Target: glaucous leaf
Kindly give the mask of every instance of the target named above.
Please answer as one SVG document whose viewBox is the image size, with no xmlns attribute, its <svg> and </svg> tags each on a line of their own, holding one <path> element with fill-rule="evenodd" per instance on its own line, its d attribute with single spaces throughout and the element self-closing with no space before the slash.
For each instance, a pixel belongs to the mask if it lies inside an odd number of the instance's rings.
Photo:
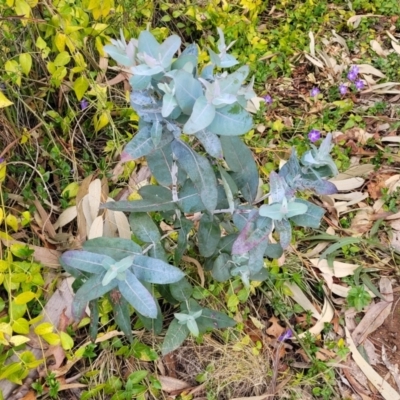
<svg viewBox="0 0 400 400">
<path fill-rule="evenodd" d="M 182 131 L 187 134 L 193 134 L 208 127 L 212 122 L 216 114 L 216 110 L 214 106 L 208 102 L 205 96 L 201 96 L 196 99 L 191 116 L 184 126 Z"/>
<path fill-rule="evenodd" d="M 137 310 L 143 315 L 150 318 L 156 318 L 158 313 L 156 303 L 153 297 L 150 293 L 136 277 L 136 276 L 128 270 L 126 272 L 126 277 L 125 281 L 118 281 L 118 287 L 121 293 L 126 300 Z"/>
<path fill-rule="evenodd" d="M 305 204 L 307 206 L 307 210 L 305 213 L 291 217 L 291 221 L 293 221 L 296 225 L 305 227 L 316 228 L 320 228 L 321 219 L 325 212 L 324 209 L 314 204 L 302 199 L 296 199 L 296 202 Z"/>
<path fill-rule="evenodd" d="M 197 235 L 198 239 L 199 253 L 204 257 L 208 257 L 212 256 L 216 249 L 218 245 L 219 241 L 221 237 L 221 230 L 219 225 L 219 221 L 211 215 L 204 213 L 201 218 Z"/>
<path fill-rule="evenodd" d="M 292 236 L 292 231 L 290 222 L 286 219 L 282 219 L 281 221 L 275 221 L 275 227 L 277 232 L 278 232 L 280 239 L 280 244 L 284 250 L 285 249 L 290 245 L 290 243 Z"/>
<path fill-rule="evenodd" d="M 189 335 L 189 330 L 186 325 L 180 324 L 175 318 L 170 324 L 166 333 L 162 347 L 162 353 L 164 356 L 169 353 L 178 348 L 184 341 Z"/>
<path fill-rule="evenodd" d="M 155 38 L 149 31 L 145 30 L 140 33 L 138 40 L 138 52 L 143 53 L 145 53 L 156 59 L 158 57 L 160 44 L 159 46 L 159 44 Z"/>
<path fill-rule="evenodd" d="M 161 240 L 161 235 L 157 226 L 150 216 L 146 213 L 136 212 L 132 212 L 129 217 L 129 222 L 133 233 L 137 238 L 146 243 L 153 243 L 157 242 Z"/>
<path fill-rule="evenodd" d="M 70 250 L 61 255 L 61 260 L 64 265 L 83 271 L 95 274 L 100 274 L 105 271 L 103 266 L 104 262 L 115 263 L 115 260 L 107 255 L 101 254 L 96 254 L 88 251 L 74 250 Z"/>
<path fill-rule="evenodd" d="M 181 302 L 187 301 L 191 296 L 194 290 L 186 278 L 183 278 L 177 282 L 174 283 L 169 285 L 170 292 L 173 297 L 177 300 Z"/>
<path fill-rule="evenodd" d="M 230 263 L 231 259 L 229 255 L 225 253 L 221 253 L 216 259 L 214 262 L 213 267 L 211 274 L 216 281 L 223 282 L 229 280 L 230 276 L 230 271 L 232 264 Z"/>
<path fill-rule="evenodd" d="M 118 326 L 124 333 L 131 343 L 133 339 L 132 332 L 132 323 L 130 317 L 129 307 L 128 303 L 121 294 L 118 289 L 114 289 L 109 293 L 108 298 L 111 304 L 113 310 L 115 321 Z"/>
<path fill-rule="evenodd" d="M 108 256 L 117 261 L 121 260 L 126 257 L 136 254 L 141 254 L 142 252 L 141 247 L 129 239 L 117 238 L 100 237 L 93 239 L 84 242 L 83 247 L 84 250 L 94 253 L 101 254 Z"/>
<path fill-rule="evenodd" d="M 235 103 L 215 110 L 215 116 L 212 121 L 208 126 L 208 130 L 212 132 L 221 136 L 237 136 L 242 135 L 246 133 L 252 128 L 253 124 L 252 118 L 250 114 L 245 110 L 237 103 Z"/>
<path fill-rule="evenodd" d="M 200 142 L 208 154 L 216 158 L 222 158 L 223 156 L 221 143 L 217 135 L 205 129 L 198 131 L 194 134 Z"/>
</svg>

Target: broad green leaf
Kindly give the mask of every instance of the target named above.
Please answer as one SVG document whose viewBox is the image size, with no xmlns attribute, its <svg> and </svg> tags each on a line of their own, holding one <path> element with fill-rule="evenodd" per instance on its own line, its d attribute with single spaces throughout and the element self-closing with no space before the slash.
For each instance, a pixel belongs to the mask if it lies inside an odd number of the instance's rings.
<svg viewBox="0 0 400 400">
<path fill-rule="evenodd" d="M 163 102 L 162 109 L 161 113 L 164 118 L 167 118 L 173 111 L 177 106 L 178 104 L 176 100 L 174 95 L 169 93 L 165 93 L 163 97 Z"/>
<path fill-rule="evenodd" d="M 202 97 L 197 98 L 195 104 L 194 104 L 192 113 L 189 119 L 186 123 L 183 128 L 184 133 L 189 134 L 193 134 L 208 127 L 214 119 L 216 111 L 214 106 L 208 102 L 205 96 L 200 96 Z"/>
<path fill-rule="evenodd" d="M 349 245 L 353 244 L 357 244 L 361 242 L 362 242 L 362 238 L 350 237 L 346 237 L 348 238 L 341 238 L 336 242 L 338 243 L 333 244 L 326 249 L 321 255 L 320 257 L 321 259 L 325 259 L 329 254 L 331 254 L 337 250 Z M 337 240 L 337 238 L 333 236 L 331 240 Z"/>
<path fill-rule="evenodd" d="M 50 333 L 52 333 L 54 329 L 54 325 L 48 322 L 45 322 L 38 325 L 34 328 L 34 331 L 36 334 L 41 336 Z"/>
<path fill-rule="evenodd" d="M 32 58 L 30 54 L 28 53 L 23 53 L 19 55 L 19 63 L 21 67 L 22 72 L 27 76 L 29 73 L 31 69 L 32 65 Z"/>
<path fill-rule="evenodd" d="M 179 201 L 178 203 L 181 210 L 185 213 L 193 213 L 202 211 L 207 210 L 203 203 L 200 196 L 198 189 L 194 185 L 192 181 L 188 179 L 180 190 L 179 193 Z"/>
<path fill-rule="evenodd" d="M 129 375 L 128 378 L 129 381 L 134 384 L 138 384 L 139 383 L 145 379 L 149 372 L 146 370 L 138 370 Z"/>
<path fill-rule="evenodd" d="M 125 281 L 118 281 L 118 287 L 121 293 L 128 302 L 137 310 L 143 315 L 147 317 L 153 318 L 157 318 L 157 308 L 155 300 L 149 292 L 143 285 L 135 276 L 135 275 L 128 270 L 126 273 L 126 277 Z"/>
<path fill-rule="evenodd" d="M 138 75 L 134 75 L 130 77 L 129 82 L 132 87 L 136 89 L 134 90 L 145 90 L 150 84 L 152 76 Z"/>
<path fill-rule="evenodd" d="M 170 144 L 167 145 L 154 151 L 147 156 L 147 162 L 149 167 L 152 174 L 159 184 L 166 186 L 172 185 L 172 169 L 171 171 L 173 161 L 172 156 L 172 150 Z"/>
<path fill-rule="evenodd" d="M 186 325 L 192 335 L 196 337 L 199 335 L 199 330 L 198 326 L 196 322 L 196 320 L 190 319 L 192 320 L 188 320 Z"/>
<path fill-rule="evenodd" d="M 157 226 L 152 219 L 147 213 L 137 213 L 135 212 L 130 214 L 129 221 L 133 234 L 142 241 L 146 243 L 153 243 L 157 242 L 161 239 L 161 235 Z"/>
<path fill-rule="evenodd" d="M 188 300 L 191 296 L 194 290 L 186 278 L 182 278 L 181 280 L 177 282 L 170 285 L 169 286 L 171 295 L 177 300 L 181 302 Z"/>
<path fill-rule="evenodd" d="M 81 100 L 89 87 L 89 83 L 88 79 L 84 76 L 80 76 L 74 81 L 73 85 L 73 89 L 78 100 L 79 101 Z"/>
<path fill-rule="evenodd" d="M 259 179 L 258 169 L 253 157 L 252 153 L 248 147 L 244 144 L 240 138 L 236 137 L 220 137 L 224 157 L 230 169 L 235 173 L 230 174 L 241 192 L 246 201 L 253 202 L 257 194 Z"/>
<path fill-rule="evenodd" d="M 180 223 L 179 236 L 178 234 L 177 246 L 175 250 L 174 256 L 174 260 L 176 265 L 179 265 L 181 259 L 186 250 L 188 242 L 188 235 L 194 224 L 193 222 L 181 216 L 179 221 Z"/>
<path fill-rule="evenodd" d="M 150 200 L 156 202 L 158 202 L 162 204 L 164 202 L 171 202 L 172 200 L 172 193 L 170 189 L 165 187 L 154 185 L 146 185 L 142 187 L 141 187 L 138 192 L 144 200 Z"/>
<path fill-rule="evenodd" d="M 14 346 L 19 346 L 30 341 L 30 340 L 28 337 L 20 335 L 13 335 L 9 340 L 10 343 Z"/>
<path fill-rule="evenodd" d="M 179 269 L 161 260 L 145 256 L 137 255 L 133 261 L 133 270 L 137 278 L 146 282 L 160 284 L 164 284 L 173 283 L 178 281 L 184 277 L 184 273 Z"/>
<path fill-rule="evenodd" d="M 204 257 L 208 257 L 212 256 L 216 249 L 220 240 L 221 236 L 221 230 L 219 225 L 219 221 L 214 217 L 204 213 L 200 221 L 198 232 L 198 242 L 199 250 L 200 254 Z"/>
<path fill-rule="evenodd" d="M 172 144 L 172 149 L 177 159 L 179 164 L 186 172 L 198 190 L 203 203 L 211 213 L 215 210 L 218 198 L 217 183 L 214 172 L 208 160 L 194 152 L 187 144 L 181 141 L 175 140 Z"/>
<path fill-rule="evenodd" d="M 103 262 L 107 262 L 112 264 L 116 261 L 109 256 L 102 254 L 96 254 L 88 251 L 72 250 L 66 252 L 62 255 L 60 259 L 65 266 L 87 272 L 97 274 L 104 272 Z"/>
<path fill-rule="evenodd" d="M 137 254 L 141 254 L 142 251 L 139 245 L 132 241 L 132 240 L 120 238 L 114 238 L 101 237 L 93 239 L 86 241 L 83 245 L 83 249 L 90 252 L 94 253 L 101 254 L 108 256 L 117 261 L 121 260 L 126 257 Z"/>
<path fill-rule="evenodd" d="M 184 325 L 180 324 L 175 318 L 170 324 L 166 333 L 162 347 L 162 354 L 165 355 L 171 352 L 179 347 L 189 335 L 189 329 Z"/>
<path fill-rule="evenodd" d="M 221 136 L 235 136 L 242 135 L 246 133 L 252 128 L 253 124 L 252 118 L 250 114 L 245 110 L 237 103 L 226 106 L 215 110 L 215 117 L 212 121 L 211 124 L 207 125 L 209 131 L 210 131 Z"/>
</svg>

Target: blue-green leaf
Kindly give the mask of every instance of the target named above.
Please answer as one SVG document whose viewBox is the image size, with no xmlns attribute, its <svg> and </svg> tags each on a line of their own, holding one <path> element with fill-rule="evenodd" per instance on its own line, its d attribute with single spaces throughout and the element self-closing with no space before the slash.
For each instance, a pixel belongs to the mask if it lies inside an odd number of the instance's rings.
<svg viewBox="0 0 400 400">
<path fill-rule="evenodd" d="M 167 284 L 176 282 L 180 280 L 184 277 L 184 273 L 179 269 L 161 260 L 145 256 L 137 255 L 133 261 L 133 270 L 137 278 L 143 281 L 151 283 L 162 284 Z"/>
<path fill-rule="evenodd" d="M 125 281 L 118 281 L 118 287 L 121 293 L 128 302 L 137 310 L 143 315 L 147 317 L 153 318 L 157 318 L 157 308 L 156 303 L 153 297 L 149 292 L 143 285 L 135 276 L 135 275 L 128 270 L 126 273 L 126 277 Z"/>
<path fill-rule="evenodd" d="M 157 226 L 152 219 L 147 213 L 134 212 L 129 215 L 129 221 L 133 234 L 142 241 L 146 243 L 154 243 L 160 241 L 161 235 Z"/>
<path fill-rule="evenodd" d="M 158 58 L 159 50 L 160 46 L 156 39 L 154 37 L 149 31 L 145 30 L 140 33 L 138 40 L 138 52 L 143 53 L 145 53 L 156 59 Z"/>
<path fill-rule="evenodd" d="M 217 135 L 205 129 L 199 131 L 194 134 L 197 137 L 208 154 L 216 158 L 222 158 L 223 155 L 221 143 Z"/>
<path fill-rule="evenodd" d="M 183 128 L 184 133 L 189 134 L 193 134 L 199 131 L 204 129 L 210 125 L 214 118 L 216 114 L 216 110 L 214 106 L 208 102 L 205 96 L 200 96 L 202 97 L 197 98 L 195 104 L 194 104 L 192 113 L 189 119 L 186 123 Z"/>
<path fill-rule="evenodd" d="M 180 324 L 175 318 L 170 324 L 166 333 L 162 347 L 162 354 L 165 355 L 177 349 L 184 341 L 188 337 L 189 333 L 189 329 L 185 326 L 187 325 Z"/>
<path fill-rule="evenodd" d="M 99 274 L 104 272 L 103 262 L 107 262 L 112 264 L 116 261 L 114 259 L 106 255 L 101 254 L 97 254 L 87 251 L 71 250 L 66 252 L 61 256 L 61 260 L 64 265 L 83 271 L 95 274 Z"/>
<path fill-rule="evenodd" d="M 175 86 L 175 97 L 179 106 L 184 114 L 188 115 L 192 114 L 193 107 L 196 101 L 203 93 L 202 87 L 199 81 L 194 78 L 193 75 L 188 72 L 180 70 L 170 74 L 174 80 Z"/>
<path fill-rule="evenodd" d="M 216 259 L 214 262 L 213 267 L 211 274 L 216 281 L 223 282 L 229 280 L 230 276 L 230 271 L 232 264 L 231 262 L 230 264 L 231 258 L 229 255 L 225 253 L 221 253 Z"/>
<path fill-rule="evenodd" d="M 159 56 L 157 57 L 157 61 L 159 61 L 164 68 L 165 69 L 167 69 L 170 65 L 173 57 L 176 52 L 177 52 L 181 45 L 181 40 L 179 36 L 175 35 L 170 35 L 159 47 Z"/>
<path fill-rule="evenodd" d="M 127 337 L 129 341 L 133 341 L 132 332 L 132 324 L 130 318 L 129 307 L 128 303 L 121 294 L 118 289 L 113 289 L 109 294 L 108 298 L 112 306 L 115 320 L 118 326 L 124 333 Z"/>
<path fill-rule="evenodd" d="M 218 220 L 212 216 L 204 213 L 200 221 L 198 232 L 198 242 L 199 250 L 200 254 L 204 257 L 208 257 L 212 256 L 216 249 L 220 240 L 221 236 L 221 231 Z"/>
<path fill-rule="evenodd" d="M 300 199 L 296 199 L 296 203 L 304 203 L 307 207 L 307 211 L 301 215 L 298 215 L 291 217 L 291 221 L 293 221 L 296 225 L 305 227 L 318 228 L 320 227 L 321 219 L 325 212 L 324 209 L 316 205 L 305 200 Z"/>
<path fill-rule="evenodd" d="M 216 134 L 223 136 L 235 136 L 242 135 L 246 133 L 252 128 L 253 124 L 252 118 L 250 114 L 245 110 L 237 103 L 228 105 L 215 111 L 215 117 L 212 121 L 208 126 L 208 130 Z"/>
<path fill-rule="evenodd" d="M 172 149 L 177 159 L 179 164 L 186 172 L 198 190 L 202 201 L 206 208 L 211 212 L 215 210 L 218 198 L 217 181 L 213 170 L 209 162 L 206 158 L 199 155 L 195 152 L 185 143 L 176 139 L 172 144 Z"/>
<path fill-rule="evenodd" d="M 179 281 L 169 285 L 171 295 L 177 300 L 181 302 L 188 300 L 191 296 L 193 292 L 193 288 L 187 280 L 186 278 L 183 278 Z"/>
<path fill-rule="evenodd" d="M 129 256 L 136 254 L 141 254 L 141 247 L 129 239 L 117 238 L 100 237 L 86 241 L 83 245 L 83 249 L 90 252 L 100 254 L 106 255 L 112 258 L 117 261 Z"/>
</svg>

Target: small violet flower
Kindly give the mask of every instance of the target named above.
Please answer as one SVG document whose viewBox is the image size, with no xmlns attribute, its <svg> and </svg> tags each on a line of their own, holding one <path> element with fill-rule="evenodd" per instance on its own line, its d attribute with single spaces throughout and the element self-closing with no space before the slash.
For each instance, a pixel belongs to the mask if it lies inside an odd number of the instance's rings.
<svg viewBox="0 0 400 400">
<path fill-rule="evenodd" d="M 309 140 L 313 143 L 320 139 L 321 135 L 320 131 L 315 129 L 313 129 L 309 132 L 308 136 Z"/>
<path fill-rule="evenodd" d="M 347 93 L 348 89 L 348 87 L 346 85 L 342 84 L 340 84 L 339 87 L 339 91 L 342 96 L 343 96 Z"/>
<path fill-rule="evenodd" d="M 80 104 L 81 110 L 85 110 L 89 105 L 89 104 L 88 100 L 84 99 L 82 100 L 81 100 Z"/>
<path fill-rule="evenodd" d="M 357 66 L 352 66 L 349 71 L 347 77 L 350 81 L 354 82 L 357 79 L 359 71 L 359 67 Z"/>
<path fill-rule="evenodd" d="M 319 95 L 320 93 L 320 89 L 318 87 L 314 87 L 311 91 L 311 97 L 315 97 Z"/>
<path fill-rule="evenodd" d="M 359 79 L 360 80 L 355 81 L 355 85 L 356 89 L 360 91 L 361 90 L 365 87 L 363 86 L 365 86 L 363 81 Z"/>
<path fill-rule="evenodd" d="M 3 157 L 0 157 L 0 164 L 2 164 L 5 160 Z"/>
<path fill-rule="evenodd" d="M 266 103 L 270 105 L 270 103 L 271 105 L 273 101 L 271 96 L 267 94 L 267 96 L 266 94 L 263 98 L 265 102 Z"/>
<path fill-rule="evenodd" d="M 293 333 L 291 329 L 287 329 L 289 330 L 286 330 L 283 334 L 278 337 L 278 341 L 282 342 L 286 340 L 291 338 L 293 335 Z"/>
</svg>

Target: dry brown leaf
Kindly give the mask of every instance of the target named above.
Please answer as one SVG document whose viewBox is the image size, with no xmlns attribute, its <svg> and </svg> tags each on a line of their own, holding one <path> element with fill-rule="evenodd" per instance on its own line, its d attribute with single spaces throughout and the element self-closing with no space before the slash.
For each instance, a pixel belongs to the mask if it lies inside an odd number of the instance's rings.
<svg viewBox="0 0 400 400">
<path fill-rule="evenodd" d="M 103 235 L 103 217 L 101 216 L 97 216 L 93 221 L 90 227 L 89 233 L 88 235 L 88 239 L 92 239 L 100 237 L 104 236 Z"/>
<path fill-rule="evenodd" d="M 310 259 L 310 261 L 314 267 L 318 268 L 322 272 L 328 275 L 334 276 L 340 278 L 348 276 L 353 275 L 355 270 L 359 267 L 359 265 L 347 263 L 336 261 L 333 262 L 333 269 L 329 266 L 327 260 L 314 258 L 316 259 Z"/>
<path fill-rule="evenodd" d="M 400 390 L 400 377 L 399 372 L 398 365 L 393 365 L 389 360 L 386 354 L 385 348 L 382 344 L 382 360 L 385 365 L 386 366 L 393 377 L 399 390 Z"/>
<path fill-rule="evenodd" d="M 186 389 L 192 386 L 188 383 L 179 379 L 173 378 L 174 377 L 163 376 L 159 376 L 158 379 L 160 381 L 161 385 L 161 390 L 168 393 Z"/>
<path fill-rule="evenodd" d="M 56 232 L 50 220 L 50 217 L 41 204 L 36 198 L 33 202 L 39 214 L 41 219 L 42 225 L 40 226 L 42 230 L 47 232 L 49 236 L 53 238 L 56 236 Z"/>
<path fill-rule="evenodd" d="M 66 225 L 72 221 L 77 217 L 77 207 L 75 206 L 71 206 L 66 209 L 62 212 L 57 220 L 53 225 L 56 230 Z"/>
<path fill-rule="evenodd" d="M 312 57 L 312 56 L 305 53 L 305 57 L 315 66 L 319 68 L 324 69 L 325 67 L 323 63 L 318 59 L 316 57 Z"/>
<path fill-rule="evenodd" d="M 113 214 L 120 238 L 130 239 L 131 237 L 131 231 L 128 219 L 126 215 L 122 212 L 118 211 L 115 211 L 108 214 Z"/>
<path fill-rule="evenodd" d="M 368 339 L 366 339 L 363 344 L 364 348 L 365 351 L 368 357 L 369 364 L 372 365 L 377 365 L 380 361 L 379 357 L 375 350 L 374 344 Z"/>
<path fill-rule="evenodd" d="M 265 103 L 265 100 L 261 97 L 255 97 L 247 101 L 246 110 L 251 113 L 256 114 L 260 108 L 261 101 Z"/>
<path fill-rule="evenodd" d="M 383 73 L 374 67 L 368 64 L 358 64 L 359 72 L 361 74 L 368 74 L 378 76 L 376 77 L 384 78 L 385 76 Z"/>
<path fill-rule="evenodd" d="M 400 136 L 387 136 L 382 138 L 381 139 L 382 142 L 387 142 L 400 143 Z"/>
<path fill-rule="evenodd" d="M 400 56 L 400 45 L 396 43 L 396 42 L 392 40 L 391 43 L 392 46 L 396 53 L 398 53 Z"/>
<path fill-rule="evenodd" d="M 388 57 L 387 56 L 390 52 L 386 50 L 383 49 L 379 42 L 375 40 L 371 40 L 370 43 L 370 45 L 373 51 L 377 53 L 380 56 L 384 58 Z"/>
<path fill-rule="evenodd" d="M 336 187 L 338 191 L 350 191 L 356 189 L 360 187 L 364 184 L 365 180 L 363 178 L 357 177 L 350 178 L 348 179 L 340 180 L 339 181 L 337 177 L 334 178 L 329 180 L 336 186 Z"/>
<path fill-rule="evenodd" d="M 288 287 L 291 293 L 290 295 L 304 310 L 309 311 L 310 311 L 312 316 L 317 319 L 321 319 L 321 314 L 319 313 L 315 307 L 300 288 L 294 283 L 290 283 L 286 282 L 284 286 Z"/>
<path fill-rule="evenodd" d="M 76 199 L 77 211 L 77 219 L 78 231 L 79 239 L 83 242 L 86 238 L 88 231 L 86 227 L 86 219 L 83 210 L 83 198 L 87 195 L 89 186 L 93 175 L 91 174 L 83 180 L 79 188 Z"/>
<path fill-rule="evenodd" d="M 302 338 L 306 336 L 307 332 L 312 333 L 310 334 L 316 335 L 320 334 L 325 327 L 325 324 L 331 322 L 334 316 L 334 308 L 326 296 L 323 309 L 321 315 L 321 317 L 314 326 L 309 329 L 305 332 L 297 336 L 300 338 Z"/>
<path fill-rule="evenodd" d="M 353 358 L 356 363 L 376 389 L 378 390 L 385 400 L 400 400 L 400 394 L 393 389 L 367 362 L 359 352 L 357 349 L 349 331 L 346 326 L 345 330 L 346 334 L 346 340 L 353 357 Z"/>
<path fill-rule="evenodd" d="M 100 179 L 95 179 L 90 183 L 88 191 L 88 197 L 90 213 L 93 222 L 98 215 L 101 201 L 102 188 L 102 185 Z"/>
<path fill-rule="evenodd" d="M 266 331 L 267 334 L 277 339 L 280 336 L 285 332 L 285 328 L 283 327 L 279 324 L 279 320 L 274 316 L 270 318 L 269 321 L 271 324 L 271 325 Z"/>
<path fill-rule="evenodd" d="M 36 400 L 37 398 L 35 392 L 32 390 L 29 391 L 29 392 L 24 395 L 25 396 L 20 399 L 22 400 Z"/>
<path fill-rule="evenodd" d="M 372 208 L 373 207 L 364 207 L 363 209 L 359 210 L 353 218 L 351 222 L 350 229 L 357 234 L 357 236 L 361 235 L 364 233 L 368 232 L 371 228 L 374 222 L 372 218 L 371 218 L 374 212 Z"/>
<path fill-rule="evenodd" d="M 314 35 L 312 31 L 310 31 L 308 37 L 309 35 L 310 41 L 310 50 L 311 56 L 315 57 L 315 39 Z"/>
<path fill-rule="evenodd" d="M 229 399 L 232 400 L 266 400 L 271 399 L 271 394 L 269 394 L 268 392 L 262 395 L 256 396 L 245 397 L 235 398 Z"/>
</svg>

